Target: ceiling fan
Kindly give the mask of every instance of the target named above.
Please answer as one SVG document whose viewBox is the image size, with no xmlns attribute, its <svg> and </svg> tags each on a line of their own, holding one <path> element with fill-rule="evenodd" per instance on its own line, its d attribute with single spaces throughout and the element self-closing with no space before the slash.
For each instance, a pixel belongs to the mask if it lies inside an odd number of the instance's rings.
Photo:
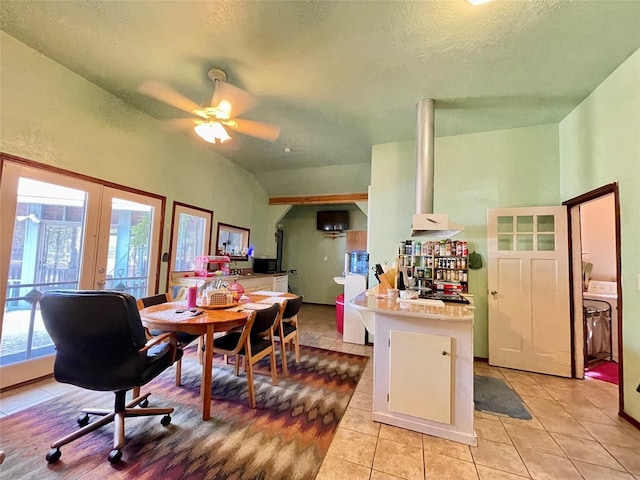
<svg viewBox="0 0 640 480">
<path fill-rule="evenodd" d="M 255 106 L 256 98 L 247 92 L 226 82 L 227 75 L 222 69 L 213 68 L 208 71 L 208 77 L 214 82 L 215 86 L 210 105 L 202 106 L 189 99 L 162 82 L 152 80 L 144 82 L 138 89 L 139 92 L 196 116 L 192 118 L 182 118 L 167 121 L 177 128 L 193 128 L 196 134 L 204 140 L 210 143 L 224 143 L 231 140 L 228 130 L 235 131 L 243 134 L 274 142 L 280 134 L 280 128 L 274 125 L 260 122 L 236 118 Z"/>
</svg>

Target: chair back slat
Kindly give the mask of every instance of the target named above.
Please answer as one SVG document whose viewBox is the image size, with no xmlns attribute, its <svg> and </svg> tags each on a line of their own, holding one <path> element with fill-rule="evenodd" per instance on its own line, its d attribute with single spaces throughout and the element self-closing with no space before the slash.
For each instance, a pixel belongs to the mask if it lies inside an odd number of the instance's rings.
<svg viewBox="0 0 640 480">
<path fill-rule="evenodd" d="M 140 298 L 137 300 L 138 308 L 140 309 L 159 304 L 165 303 L 169 301 L 168 293 L 163 293 L 144 298 Z"/>
<path fill-rule="evenodd" d="M 280 304 L 275 302 L 272 306 L 266 309 L 258 310 L 256 312 L 255 319 L 251 330 L 251 334 L 259 334 L 267 331 L 275 325 L 279 315 L 280 311 Z"/>
<path fill-rule="evenodd" d="M 282 316 L 283 320 L 291 318 L 297 315 L 301 307 L 303 298 L 302 296 L 297 296 L 296 298 L 288 299 L 286 305 L 285 309 Z"/>
</svg>

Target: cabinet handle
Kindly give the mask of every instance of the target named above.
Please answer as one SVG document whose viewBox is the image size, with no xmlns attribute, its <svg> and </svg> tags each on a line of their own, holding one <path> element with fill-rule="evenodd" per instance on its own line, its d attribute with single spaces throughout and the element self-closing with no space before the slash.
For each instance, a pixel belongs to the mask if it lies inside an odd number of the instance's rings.
<svg viewBox="0 0 640 480">
<path fill-rule="evenodd" d="M 442 355 L 444 356 L 448 355 L 448 352 L 444 351 L 442 351 Z"/>
</svg>

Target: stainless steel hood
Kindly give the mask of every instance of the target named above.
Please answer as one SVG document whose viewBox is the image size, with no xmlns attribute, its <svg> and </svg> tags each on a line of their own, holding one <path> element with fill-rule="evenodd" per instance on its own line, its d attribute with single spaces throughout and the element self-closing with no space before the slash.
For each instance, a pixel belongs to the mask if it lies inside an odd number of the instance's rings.
<svg viewBox="0 0 640 480">
<path fill-rule="evenodd" d="M 436 238 L 444 238 L 453 236 L 464 230 L 463 226 L 449 220 L 448 214 L 433 214 L 434 179 L 434 146 L 435 142 L 434 123 L 435 103 L 433 99 L 422 99 L 417 104 L 416 161 L 416 208 L 412 223 L 412 236 L 418 236 Z"/>
</svg>

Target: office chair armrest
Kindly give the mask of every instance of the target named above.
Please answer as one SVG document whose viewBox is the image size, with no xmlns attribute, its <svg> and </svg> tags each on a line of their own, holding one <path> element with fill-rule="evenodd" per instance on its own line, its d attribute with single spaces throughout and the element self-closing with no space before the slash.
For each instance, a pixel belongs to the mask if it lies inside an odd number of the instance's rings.
<svg viewBox="0 0 640 480">
<path fill-rule="evenodd" d="M 154 338 L 150 331 L 147 327 L 144 327 L 144 332 L 145 336 L 148 341 Z"/>
<path fill-rule="evenodd" d="M 170 343 L 172 352 L 172 362 L 175 362 L 177 355 L 177 349 L 178 351 L 177 342 L 178 340 L 175 332 L 167 332 L 152 338 L 146 343 L 144 347 L 140 349 L 140 352 L 145 352 L 155 345 L 162 342 L 167 341 Z"/>
</svg>

